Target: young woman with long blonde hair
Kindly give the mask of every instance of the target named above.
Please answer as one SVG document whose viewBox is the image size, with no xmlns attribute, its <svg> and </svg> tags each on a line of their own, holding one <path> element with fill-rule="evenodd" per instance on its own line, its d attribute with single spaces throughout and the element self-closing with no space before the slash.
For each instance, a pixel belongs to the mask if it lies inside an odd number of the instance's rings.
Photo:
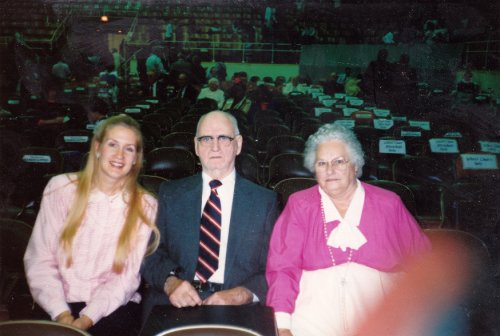
<svg viewBox="0 0 500 336">
<path fill-rule="evenodd" d="M 155 223 L 157 200 L 138 185 L 137 179 L 141 170 L 143 155 L 143 142 L 138 122 L 127 116 L 121 115 L 106 119 L 95 132 L 85 168 L 79 172 L 55 176 L 49 182 L 44 192 L 41 206 L 24 259 L 27 278 L 33 298 L 54 320 L 87 330 L 93 335 L 136 335 L 140 323 L 139 308 L 140 296 L 137 291 L 140 283 L 140 266 L 144 255 L 151 252 L 157 247 L 159 233 Z"/>
</svg>

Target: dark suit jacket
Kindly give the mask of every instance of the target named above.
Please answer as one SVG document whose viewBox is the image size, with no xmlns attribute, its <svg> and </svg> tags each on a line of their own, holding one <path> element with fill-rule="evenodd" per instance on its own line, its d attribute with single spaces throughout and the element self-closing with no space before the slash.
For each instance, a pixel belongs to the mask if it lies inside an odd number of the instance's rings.
<svg viewBox="0 0 500 336">
<path fill-rule="evenodd" d="M 150 286 L 144 304 L 144 313 L 148 314 L 153 305 L 169 303 L 163 288 L 166 279 L 170 272 L 180 266 L 183 270 L 178 277 L 192 282 L 194 277 L 198 254 L 200 216 L 202 189 L 202 178 L 201 173 L 187 178 L 165 182 L 161 185 L 159 195 L 159 206 L 157 224 L 161 234 L 160 244 L 156 252 L 145 259 L 142 271 L 142 275 Z M 223 288 L 227 289 L 242 286 L 248 289 L 258 297 L 261 303 L 266 303 L 267 286 L 265 275 L 268 247 L 271 232 L 278 214 L 276 194 L 243 178 L 236 173 L 234 197 L 233 201 L 227 250 Z"/>
</svg>

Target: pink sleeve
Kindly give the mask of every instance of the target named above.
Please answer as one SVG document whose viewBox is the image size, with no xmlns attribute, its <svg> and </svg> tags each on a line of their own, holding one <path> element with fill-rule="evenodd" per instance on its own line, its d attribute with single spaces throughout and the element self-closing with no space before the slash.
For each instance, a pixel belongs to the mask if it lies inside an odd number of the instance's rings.
<svg viewBox="0 0 500 336">
<path fill-rule="evenodd" d="M 298 207 L 298 202 L 291 198 L 276 223 L 271 238 L 267 263 L 266 276 L 269 287 L 267 298 L 267 305 L 271 306 L 275 312 L 293 313 L 295 306 L 295 301 L 299 291 L 299 284 L 302 273 L 302 263 L 303 247 L 306 234 L 304 225 L 307 221 L 302 217 Z"/>
<path fill-rule="evenodd" d="M 93 294 L 91 299 L 80 313 L 80 315 L 85 315 L 92 319 L 95 325 L 101 318 L 109 315 L 121 306 L 128 303 L 136 292 L 140 284 L 140 267 L 145 254 L 151 233 L 151 229 L 142 223 L 138 233 L 137 242 L 126 261 L 126 265 L 121 274 L 111 273 L 110 279 L 104 284 L 98 287 Z M 156 200 L 148 197 L 148 201 L 144 202 L 146 205 L 146 215 L 154 224 L 157 210 L 157 204 Z"/>
<path fill-rule="evenodd" d="M 62 279 L 59 270 L 59 264 L 57 258 L 57 252 L 59 245 L 59 237 L 66 218 L 67 211 L 72 194 L 73 187 L 67 184 L 71 183 L 66 176 L 60 175 L 50 180 L 44 191 L 40 209 L 24 257 L 25 272 L 31 293 L 34 299 L 53 319 L 62 312 L 69 309 L 65 299 L 65 294 L 62 283 Z"/>
</svg>

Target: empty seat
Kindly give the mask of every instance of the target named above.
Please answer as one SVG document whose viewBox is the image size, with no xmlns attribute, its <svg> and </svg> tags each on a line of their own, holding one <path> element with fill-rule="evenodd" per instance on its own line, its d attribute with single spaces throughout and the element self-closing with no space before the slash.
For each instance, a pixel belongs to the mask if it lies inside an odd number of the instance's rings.
<svg viewBox="0 0 500 336">
<path fill-rule="evenodd" d="M 193 154 L 189 151 L 181 148 L 165 147 L 159 147 L 146 154 L 145 159 L 145 167 L 144 169 L 146 174 L 160 176 L 166 179 L 177 179 L 193 175 L 196 171 L 196 160 Z"/>
<path fill-rule="evenodd" d="M 271 138 L 268 140 L 266 148 L 266 155 L 262 164 L 264 166 L 268 165 L 271 158 L 279 154 L 286 153 L 298 153 L 302 154 L 304 150 L 305 142 L 303 139 L 297 136 L 287 135 L 279 135 Z"/>
<path fill-rule="evenodd" d="M 263 152 L 266 148 L 268 140 L 273 137 L 279 135 L 290 135 L 290 130 L 287 126 L 280 124 L 265 124 L 260 127 L 256 132 L 256 138 L 255 138 L 257 146 L 257 150 Z"/>
<path fill-rule="evenodd" d="M 90 334 L 82 330 L 72 326 L 51 321 L 39 320 L 18 320 L 14 321 L 0 322 L 0 334 L 3 336 L 34 335 L 41 336 L 91 336 Z"/>
<path fill-rule="evenodd" d="M 288 199 L 290 195 L 298 191 L 306 189 L 311 187 L 317 184 L 316 179 L 311 177 L 291 177 L 293 178 L 288 178 L 280 181 L 274 186 L 273 190 L 278 194 L 279 200 L 280 209 L 283 209 L 286 204 Z"/>
<path fill-rule="evenodd" d="M 415 196 L 417 204 L 417 214 L 422 219 L 426 218 L 441 224 L 443 217 L 440 203 L 442 190 L 452 181 L 453 177 L 450 167 L 445 167 L 440 161 L 427 157 L 406 156 L 396 160 L 393 165 L 393 180 L 409 187 L 413 192 Z"/>
<path fill-rule="evenodd" d="M 256 158 L 252 154 L 242 152 L 236 157 L 235 162 L 235 168 L 238 173 L 239 174 L 244 177 L 257 184 L 260 184 L 260 166 Z"/>
<path fill-rule="evenodd" d="M 497 183 L 461 182 L 455 182 L 443 191 L 441 200 L 444 216 L 444 222 L 446 227 L 470 232 L 477 235 L 487 241 L 498 244 L 496 241 L 500 222 L 500 216 L 498 212 L 498 204 L 500 204 L 500 190 Z"/>
<path fill-rule="evenodd" d="M 191 153 L 195 154 L 194 145 L 194 140 L 195 134 L 187 132 L 175 132 L 168 134 L 161 139 L 161 147 L 170 147 L 179 148 L 190 151 Z"/>
<path fill-rule="evenodd" d="M 141 186 L 142 186 L 148 191 L 158 196 L 161 183 L 168 181 L 168 180 L 160 176 L 142 174 L 138 176 L 138 181 Z"/>
<path fill-rule="evenodd" d="M 157 124 L 160 128 L 162 136 L 166 134 L 170 129 L 172 125 L 172 121 L 171 117 L 166 114 L 159 113 L 155 112 L 157 113 L 152 113 L 148 114 L 143 117 L 143 122 Z"/>
<path fill-rule="evenodd" d="M 394 181 L 384 180 L 371 180 L 366 183 L 376 186 L 389 190 L 397 194 L 400 198 L 408 210 L 414 217 L 417 215 L 416 208 L 416 202 L 415 197 L 411 189 L 404 185 L 400 183 Z"/>
<path fill-rule="evenodd" d="M 272 158 L 269 164 L 269 169 L 268 173 L 267 186 L 273 188 L 280 181 L 288 178 L 295 177 L 313 177 L 313 175 L 303 164 L 304 158 L 302 154 L 294 153 L 283 153 L 285 154 L 280 154 Z"/>
<path fill-rule="evenodd" d="M 60 152 L 56 148 L 36 147 L 28 147 L 20 150 L 20 165 L 18 168 L 19 172 L 17 176 L 16 187 L 13 197 L 13 203 L 19 206 L 23 207 L 32 202 L 37 202 L 41 200 L 43 190 L 47 182 L 46 176 L 51 175 L 59 174 L 63 172 L 63 158 Z"/>
<path fill-rule="evenodd" d="M 174 132 L 179 132 L 196 133 L 197 121 L 189 121 L 185 120 L 187 121 L 181 121 L 177 122 L 171 127 L 171 131 Z"/>
<path fill-rule="evenodd" d="M 12 219 L 0 218 L 0 291 L 0 306 L 6 305 L 12 319 L 15 315 L 12 308 L 19 303 L 21 296 L 25 295 L 29 293 L 25 277 L 23 258 L 27 245 L 31 235 L 32 227 L 22 221 Z M 0 329 L 0 334 L 4 335 L 1 328 Z"/>
<path fill-rule="evenodd" d="M 93 133 L 87 130 L 67 130 L 62 132 L 57 135 L 55 144 L 57 149 L 61 151 L 77 151 L 83 153 L 85 153 L 89 151 Z"/>
</svg>

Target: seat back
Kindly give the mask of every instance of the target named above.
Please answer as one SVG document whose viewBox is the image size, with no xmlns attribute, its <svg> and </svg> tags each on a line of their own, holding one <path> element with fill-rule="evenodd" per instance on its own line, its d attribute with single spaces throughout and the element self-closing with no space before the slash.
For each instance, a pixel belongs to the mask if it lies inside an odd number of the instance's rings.
<svg viewBox="0 0 500 336">
<path fill-rule="evenodd" d="M 235 168 L 238 173 L 242 176 L 257 184 L 260 184 L 260 166 L 256 158 L 252 155 L 248 153 L 243 153 L 243 152 L 236 156 L 235 163 Z"/>
<path fill-rule="evenodd" d="M 0 322 L 0 335 L 6 336 L 34 335 L 39 336 L 91 336 L 90 334 L 82 330 L 72 326 L 51 321 L 33 320 L 16 320 L 12 321 Z"/>
<path fill-rule="evenodd" d="M 410 213 L 414 216 L 418 215 L 417 214 L 416 209 L 416 202 L 415 197 L 411 189 L 404 185 L 400 183 L 394 181 L 384 180 L 369 180 L 371 181 L 366 181 L 366 183 L 386 189 L 396 193 L 401 199 Z"/>
<path fill-rule="evenodd" d="M 18 168 L 18 172 L 16 183 L 16 188 L 13 196 L 13 200 L 16 205 L 24 206 L 31 202 L 40 200 L 44 188 L 48 180 L 44 176 L 59 174 L 63 172 L 64 165 L 63 158 L 60 152 L 56 148 L 36 147 L 28 147 L 20 150 L 21 165 Z"/>
<path fill-rule="evenodd" d="M 57 135 L 55 145 L 58 150 L 63 151 L 78 151 L 82 153 L 85 153 L 89 151 L 93 133 L 88 130 L 67 130 L 63 131 Z"/>
<path fill-rule="evenodd" d="M 298 153 L 284 153 L 276 156 L 271 159 L 269 165 L 269 170 L 267 186 L 273 188 L 280 181 L 288 178 L 295 177 L 313 177 L 313 175 L 308 169 L 304 167 L 303 163 L 304 159 L 303 155 Z"/>
<path fill-rule="evenodd" d="M 257 146 L 257 151 L 265 151 L 267 144 L 268 140 L 273 137 L 279 135 L 290 135 L 290 129 L 286 126 L 282 124 L 265 124 L 256 130 L 256 138 L 255 138 Z"/>
<path fill-rule="evenodd" d="M 146 154 L 144 172 L 148 175 L 160 176 L 166 179 L 177 179 L 193 175 L 196 171 L 196 160 L 193 154 L 189 151 L 181 148 L 167 147 L 159 147 Z"/>
<path fill-rule="evenodd" d="M 271 159 L 273 157 L 279 154 L 286 153 L 303 153 L 305 144 L 305 141 L 301 138 L 297 136 L 287 135 L 279 135 L 270 138 L 267 143 L 266 150 L 266 155 L 264 160 L 263 165 L 267 165 Z"/>
<path fill-rule="evenodd" d="M 183 120 L 184 121 L 179 121 L 174 124 L 171 129 L 172 132 L 181 132 L 196 133 L 197 121 L 193 121 Z"/>
<path fill-rule="evenodd" d="M 142 186 L 148 191 L 154 194 L 154 195 L 158 195 L 159 193 L 161 183 L 168 181 L 168 180 L 160 176 L 142 174 L 138 176 L 138 181 L 141 186 Z"/>
<path fill-rule="evenodd" d="M 317 184 L 316 179 L 311 177 L 294 177 L 286 179 L 280 181 L 275 185 L 273 189 L 278 195 L 279 199 L 279 203 L 280 209 L 284 208 L 290 195 L 298 191 L 306 189 L 311 187 Z"/>
<path fill-rule="evenodd" d="M 261 334 L 246 328 L 228 325 L 206 324 L 201 325 L 195 325 L 179 327 L 167 330 L 158 334 L 157 336 L 264 336 Z"/>
<path fill-rule="evenodd" d="M 175 132 L 168 134 L 161 139 L 161 147 L 171 147 L 178 148 L 190 151 L 193 155 L 195 154 L 194 145 L 194 140 L 195 134 L 187 132 Z"/>
</svg>

